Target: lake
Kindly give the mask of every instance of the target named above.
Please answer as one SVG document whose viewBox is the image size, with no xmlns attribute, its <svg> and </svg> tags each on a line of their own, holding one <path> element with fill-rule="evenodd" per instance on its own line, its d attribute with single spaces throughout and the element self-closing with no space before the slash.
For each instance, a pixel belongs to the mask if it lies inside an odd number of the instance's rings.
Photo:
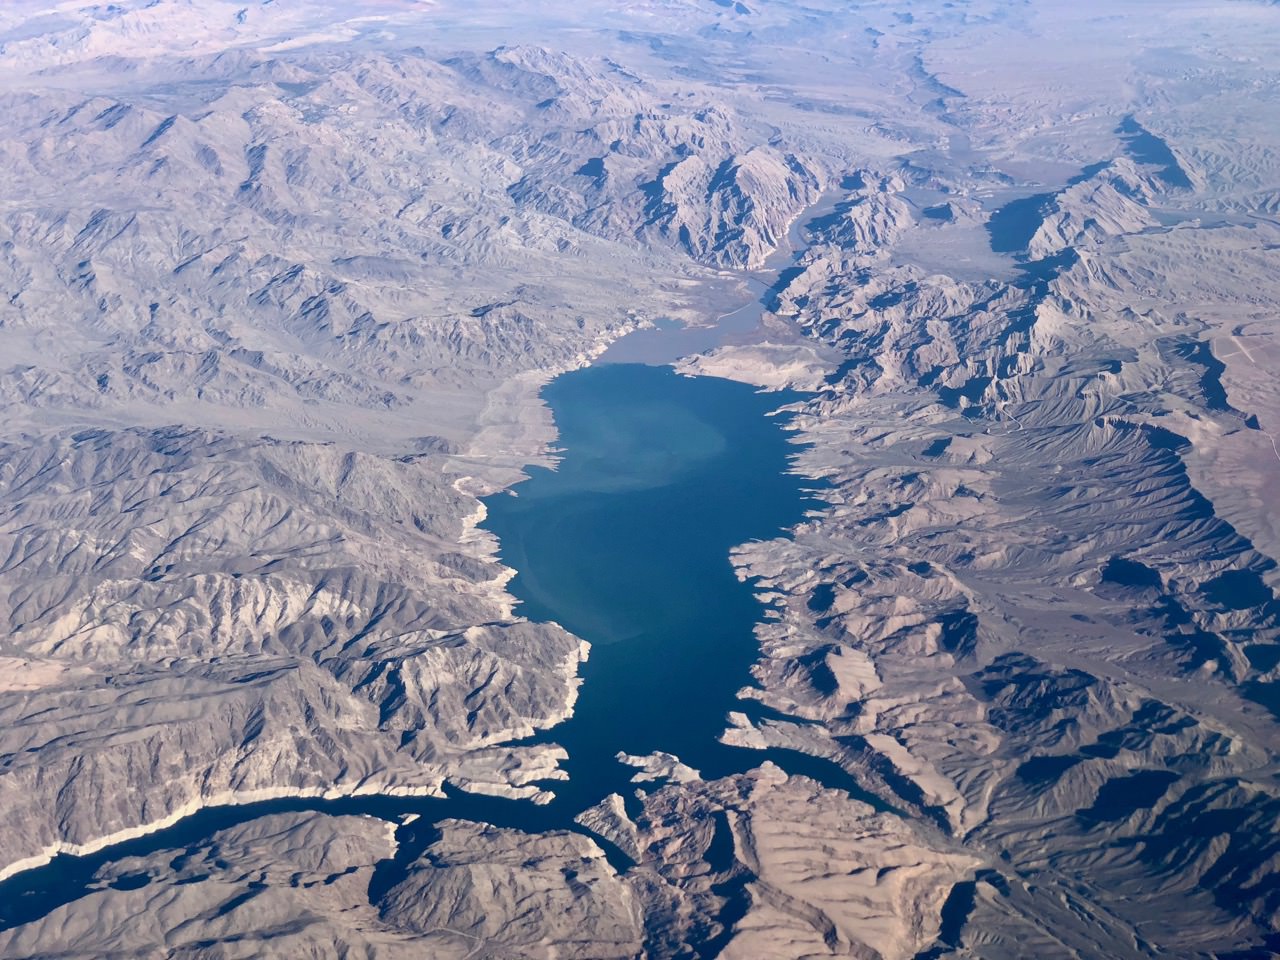
<svg viewBox="0 0 1280 960">
<path fill-rule="evenodd" d="M 579 828 L 572 818 L 612 792 L 634 800 L 633 769 L 616 761 L 616 753 L 669 752 L 710 778 L 747 770 L 770 758 L 785 768 L 861 794 L 846 773 L 832 762 L 782 750 L 753 751 L 718 744 L 728 710 L 744 708 L 736 699 L 758 651 L 753 629 L 764 613 L 751 584 L 739 580 L 729 561 L 733 545 L 781 535 L 817 505 L 814 482 L 790 472 L 789 460 L 797 451 L 777 410 L 799 396 L 764 392 L 730 380 L 682 377 L 666 366 L 611 364 L 567 373 L 542 392 L 555 417 L 562 454 L 554 469 L 532 468 L 526 481 L 488 499 L 485 526 L 500 538 L 500 558 L 519 572 L 510 585 L 522 615 L 537 621 L 555 620 L 593 644 L 573 717 L 535 739 L 565 746 L 570 780 L 545 784 L 558 795 L 549 805 L 451 791 L 446 799 L 382 797 L 282 800 L 202 810 L 173 826 L 84 857 L 64 857 L 0 883 L 0 929 L 29 921 L 87 893 L 100 866 L 122 858 L 197 845 L 218 830 L 268 814 L 299 810 L 368 814 L 394 820 L 412 812 L 422 818 L 396 832 L 401 846 L 395 860 L 380 864 L 370 896 L 393 884 L 435 835 L 435 822 L 446 817 L 467 818 L 530 831 Z M 621 852 L 601 842 L 615 867 L 628 866 Z"/>
<path fill-rule="evenodd" d="M 520 612 L 534 620 L 554 620 L 593 644 L 573 718 L 541 737 L 567 747 L 570 783 L 555 788 L 567 805 L 583 809 L 611 792 L 625 792 L 633 770 L 616 764 L 615 753 L 671 752 L 709 777 L 741 768 L 752 755 L 717 744 L 728 711 L 741 708 L 735 692 L 750 681 L 749 668 L 759 652 L 753 629 L 763 612 L 750 583 L 740 582 L 730 563 L 730 549 L 744 541 L 778 537 L 817 505 L 810 492 L 818 485 L 789 471 L 789 459 L 796 451 L 777 408 L 800 398 L 788 393 L 763 393 L 745 384 L 715 378 L 678 376 L 669 366 L 606 365 L 563 375 L 543 391 L 556 419 L 563 456 L 555 469 L 530 469 L 528 480 L 488 500 L 485 527 L 499 536 L 501 560 L 519 571 L 509 588 L 521 601 Z"/>
</svg>

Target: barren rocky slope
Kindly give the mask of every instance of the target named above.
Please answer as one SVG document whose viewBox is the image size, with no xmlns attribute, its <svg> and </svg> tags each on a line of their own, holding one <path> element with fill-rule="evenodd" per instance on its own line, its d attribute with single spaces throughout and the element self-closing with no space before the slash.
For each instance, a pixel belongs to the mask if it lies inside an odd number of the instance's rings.
<svg viewBox="0 0 1280 960">
<path fill-rule="evenodd" d="M 629 179 L 572 174 L 611 142 L 618 116 L 652 106 L 659 93 L 613 65 L 528 47 L 444 58 L 329 49 L 282 57 L 219 54 L 179 62 L 111 61 L 92 94 L 64 89 L 65 71 L 15 85 L 8 98 L 11 201 L 4 213 L 3 395 L 10 413 L 3 457 L 6 654 L 23 662 L 23 679 L 7 707 L 4 857 L 9 864 L 61 844 L 85 845 L 207 802 L 280 792 L 436 791 L 442 779 L 510 792 L 555 762 L 543 752 L 498 746 L 563 718 L 572 701 L 581 643 L 554 627 L 515 622 L 487 541 L 474 533 L 475 494 L 512 479 L 551 434 L 531 394 L 547 375 L 580 364 L 611 337 L 686 300 L 678 286 L 706 273 L 662 245 L 643 246 L 648 204 L 631 180 L 657 176 L 685 137 L 697 136 L 720 165 L 753 136 L 746 121 L 704 104 L 653 116 L 650 137 L 628 140 Z M 725 204 L 759 201 L 776 234 L 807 198 L 780 205 L 767 182 L 726 180 Z M 716 239 L 705 260 L 756 261 L 765 242 L 754 234 Z M 564 183 L 599 222 L 575 226 Z M 124 779 L 133 789 L 104 807 L 90 800 Z"/>
<path fill-rule="evenodd" d="M 1275 136 L 1279 12 L 1270 4 L 871 4 L 663 0 L 626 8 L 548 5 L 520 24 L 489 4 L 56 4 L 22 0 L 0 13 L 5 193 L 0 209 L 0 873 L 19 876 L 58 850 L 89 850 L 210 806 L 285 795 L 439 794 L 445 785 L 538 801 L 554 791 L 560 748 L 519 742 L 571 712 L 586 644 L 559 627 L 519 617 L 477 501 L 547 456 L 555 433 L 536 389 L 636 327 L 664 317 L 705 324 L 766 292 L 760 330 L 680 363 L 686 371 L 812 391 L 797 407 L 798 470 L 829 480 L 829 506 L 785 538 L 742 545 L 732 559 L 770 605 L 757 630 L 762 652 L 723 737 L 743 749 L 743 774 L 709 782 L 649 757 L 658 786 L 605 802 L 551 833 L 449 819 L 411 850 L 409 822 L 313 812 L 260 816 L 179 848 L 106 862 L 88 894 L 0 932 L 1 956 L 1016 957 L 1268 956 L 1278 949 L 1280 788 L 1279 399 L 1275 386 L 1280 145 Z M 836 761 L 875 805 L 751 757 L 773 745 Z"/>
</svg>

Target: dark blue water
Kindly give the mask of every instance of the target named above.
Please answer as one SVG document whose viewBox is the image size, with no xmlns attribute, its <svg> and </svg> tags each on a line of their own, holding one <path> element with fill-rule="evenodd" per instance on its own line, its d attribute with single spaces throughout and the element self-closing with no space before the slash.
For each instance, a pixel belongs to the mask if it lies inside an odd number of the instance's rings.
<svg viewBox="0 0 1280 960">
<path fill-rule="evenodd" d="M 763 612 L 751 584 L 738 581 L 729 554 L 737 543 L 779 536 L 817 504 L 810 498 L 814 482 L 790 473 L 788 461 L 797 451 L 774 411 L 795 397 L 714 378 L 681 377 L 668 367 L 609 365 L 565 375 L 545 389 L 565 453 L 556 470 L 533 469 L 529 480 L 488 500 L 487 527 L 500 537 L 502 561 L 520 571 L 509 587 L 531 620 L 554 620 L 593 644 L 574 718 L 545 736 L 569 750 L 569 785 L 555 787 L 568 806 L 582 809 L 614 791 L 626 793 L 633 770 L 616 764 L 615 753 L 671 752 L 709 777 L 743 769 L 743 753 L 717 744 L 728 710 L 742 709 L 735 692 L 750 680 L 749 668 L 759 651 L 753 631 Z"/>
<path fill-rule="evenodd" d="M 566 374 L 543 391 L 555 417 L 563 457 L 555 470 L 533 468 L 527 481 L 489 499 L 486 526 L 500 537 L 502 560 L 519 571 L 510 588 L 521 602 L 520 613 L 536 621 L 555 620 L 593 644 L 573 718 L 536 738 L 567 747 L 569 781 L 547 784 L 558 796 L 549 806 L 451 791 L 447 799 L 364 797 L 339 800 L 297 799 L 204 810 L 167 829 L 85 857 L 65 857 L 0 884 L 0 929 L 35 918 L 87 892 L 99 867 L 118 858 L 195 847 L 214 832 L 271 813 L 300 810 L 369 814 L 390 819 L 414 812 L 423 818 L 397 832 L 401 847 L 395 860 L 381 864 L 369 894 L 374 901 L 435 836 L 434 822 L 447 816 L 536 831 L 577 828 L 572 818 L 610 793 L 632 794 L 634 769 L 616 762 L 616 753 L 645 754 L 658 750 L 674 754 L 709 778 L 750 769 L 765 760 L 869 799 L 835 763 L 786 751 L 747 751 L 718 744 L 728 710 L 745 708 L 735 697 L 759 651 L 753 629 L 764 613 L 751 584 L 738 580 L 730 561 L 731 547 L 750 540 L 777 537 L 814 507 L 813 483 L 788 471 L 795 447 L 774 411 L 795 397 L 718 379 L 680 377 L 667 367 L 611 365 Z M 621 852 L 602 844 L 618 869 L 628 866 Z M 130 884 L 149 882 L 140 874 Z"/>
<path fill-rule="evenodd" d="M 1122 122 L 1116 132 L 1122 135 L 1128 153 L 1135 162 L 1162 167 L 1159 175 L 1168 185 L 1183 189 L 1192 189 L 1193 185 L 1166 141 L 1151 133 L 1132 116 L 1128 116 Z"/>
<path fill-rule="evenodd" d="M 1043 193 L 1010 201 L 992 213 L 985 226 L 989 236 L 991 249 L 1000 253 L 1023 253 L 1041 225 L 1044 218 L 1053 209 L 1054 197 L 1053 193 Z"/>
</svg>

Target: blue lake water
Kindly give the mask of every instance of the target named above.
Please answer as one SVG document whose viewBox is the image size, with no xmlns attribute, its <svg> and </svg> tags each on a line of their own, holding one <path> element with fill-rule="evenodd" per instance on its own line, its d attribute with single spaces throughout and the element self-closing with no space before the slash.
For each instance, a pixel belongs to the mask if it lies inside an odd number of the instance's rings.
<svg viewBox="0 0 1280 960">
<path fill-rule="evenodd" d="M 532 469 L 528 481 L 489 499 L 486 527 L 499 536 L 501 560 L 519 571 L 509 588 L 521 601 L 520 612 L 534 620 L 554 620 L 593 644 L 574 718 L 543 737 L 568 748 L 569 787 L 556 786 L 566 805 L 580 809 L 613 792 L 625 792 L 633 769 L 619 767 L 613 755 L 668 751 L 709 777 L 741 769 L 748 756 L 716 743 L 729 710 L 742 708 L 734 694 L 750 681 L 749 668 L 759 651 L 753 631 L 763 612 L 751 584 L 739 581 L 729 560 L 732 547 L 749 540 L 778 537 L 817 505 L 810 493 L 816 484 L 789 471 L 789 458 L 797 452 L 775 411 L 795 397 L 716 378 L 679 376 L 669 367 L 608 365 L 561 376 L 543 392 L 554 413 L 564 455 L 556 469 Z"/>
<path fill-rule="evenodd" d="M 537 621 L 554 620 L 592 643 L 573 717 L 535 739 L 567 748 L 569 781 L 548 783 L 558 797 L 549 805 L 451 792 L 446 799 L 366 797 L 339 800 L 293 799 L 203 810 L 171 827 L 85 857 L 66 857 L 0 884 L 0 928 L 27 921 L 87 893 L 100 866 L 123 857 L 194 846 L 221 829 L 278 811 L 317 810 L 335 814 L 362 813 L 393 819 L 413 812 L 422 818 L 398 831 L 401 851 L 379 869 L 369 895 L 375 899 L 433 839 L 439 819 L 457 816 L 532 831 L 577 828 L 572 818 L 613 791 L 631 797 L 635 770 L 616 762 L 616 753 L 670 752 L 709 778 L 746 770 L 769 758 L 786 769 L 860 794 L 850 777 L 834 763 L 788 751 L 754 751 L 722 746 L 717 740 L 729 710 L 744 708 L 734 694 L 751 680 L 749 668 L 759 652 L 753 629 L 764 613 L 751 584 L 738 580 L 730 561 L 731 547 L 750 540 L 777 537 L 815 507 L 814 483 L 790 472 L 789 460 L 797 451 L 775 410 L 798 397 L 719 379 L 679 377 L 670 367 L 615 363 L 565 374 L 543 390 L 556 421 L 562 455 L 556 469 L 532 468 L 526 481 L 488 499 L 486 527 L 499 536 L 501 559 L 519 572 L 509 587 L 520 601 L 520 614 Z M 628 865 L 621 853 L 603 844 L 620 870 Z"/>
</svg>

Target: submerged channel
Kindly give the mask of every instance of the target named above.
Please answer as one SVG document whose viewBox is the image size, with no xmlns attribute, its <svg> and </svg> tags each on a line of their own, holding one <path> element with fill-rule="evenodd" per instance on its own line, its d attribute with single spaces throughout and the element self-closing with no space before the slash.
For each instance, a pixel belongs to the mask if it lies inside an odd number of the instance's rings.
<svg viewBox="0 0 1280 960">
<path fill-rule="evenodd" d="M 63 856 L 0 884 L 0 929 L 27 922 L 92 891 L 101 866 L 128 857 L 199 845 L 217 831 L 270 814 L 299 810 L 368 814 L 392 820 L 414 813 L 422 818 L 399 829 L 397 858 L 380 866 L 370 896 L 389 887 L 435 836 L 435 822 L 450 816 L 526 830 L 575 829 L 575 816 L 612 793 L 633 796 L 635 769 L 616 761 L 616 754 L 671 753 L 709 779 L 750 769 L 769 757 L 790 771 L 856 790 L 837 765 L 786 751 L 753 751 L 720 745 L 727 711 L 744 708 L 735 693 L 751 681 L 749 669 L 759 652 L 753 629 L 765 612 L 751 583 L 739 580 L 729 558 L 735 544 L 780 536 L 814 506 L 815 482 L 791 473 L 789 459 L 796 451 L 778 409 L 800 397 L 784 392 L 763 393 L 745 384 L 715 378 L 678 376 L 670 367 L 618 363 L 574 371 L 553 381 L 542 393 L 555 418 L 561 454 L 554 469 L 531 467 L 527 481 L 487 499 L 486 527 L 499 537 L 501 559 L 519 572 L 509 587 L 521 602 L 519 613 L 535 621 L 555 621 L 592 643 L 573 717 L 536 738 L 566 747 L 568 780 L 546 784 L 557 797 L 548 805 L 450 791 L 445 799 L 368 796 L 334 800 L 288 799 L 202 810 L 168 828 L 82 857 Z"/>
</svg>

